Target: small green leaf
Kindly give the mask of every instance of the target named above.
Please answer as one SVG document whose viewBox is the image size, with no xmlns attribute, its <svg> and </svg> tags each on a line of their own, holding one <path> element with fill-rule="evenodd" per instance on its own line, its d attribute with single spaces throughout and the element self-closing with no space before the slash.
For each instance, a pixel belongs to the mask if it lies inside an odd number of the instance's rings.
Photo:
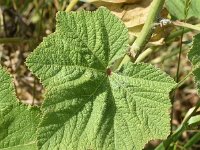
<svg viewBox="0 0 200 150">
<path fill-rule="evenodd" d="M 39 117 L 40 117 L 38 108 L 29 108 L 18 101 L 15 95 L 14 88 L 11 78 L 5 70 L 0 67 L 0 149 L 13 150 L 35 150 L 37 149 L 36 144 L 36 129 L 39 122 Z"/>
<path fill-rule="evenodd" d="M 191 3 L 188 8 L 186 5 L 186 1 L 189 1 L 187 0 L 166 0 L 166 6 L 168 10 L 170 13 L 171 14 L 178 19 L 185 19 L 185 12 L 186 8 L 188 10 L 188 14 L 186 19 L 187 19 L 191 17 L 193 17 L 200 18 L 200 4 L 199 0 L 191 0 Z"/>
<path fill-rule="evenodd" d="M 143 64 L 135 64 L 129 63 L 123 67 L 119 72 L 113 72 L 110 67 L 114 61 L 124 55 L 128 46 L 128 31 L 122 22 L 113 15 L 105 8 L 101 8 L 94 12 L 89 12 L 85 11 L 68 13 L 60 12 L 57 15 L 57 26 L 56 31 L 45 39 L 27 59 L 27 65 L 41 80 L 46 88 L 45 100 L 42 107 L 43 114 L 43 118 L 38 131 L 38 147 L 43 150 L 66 149 L 78 149 L 82 150 L 91 149 L 99 150 L 130 149 L 134 149 L 141 150 L 148 141 L 152 139 L 163 139 L 167 137 L 170 132 L 170 110 L 171 104 L 169 98 L 169 92 L 175 85 L 174 80 L 151 65 Z"/>
<path fill-rule="evenodd" d="M 194 36 L 193 43 L 193 45 L 189 53 L 188 52 L 188 57 L 191 62 L 193 66 L 193 73 L 195 77 L 195 82 L 197 86 L 198 93 L 200 94 L 200 50 L 199 52 L 200 48 L 200 34 L 196 34 L 198 35 Z"/>
</svg>

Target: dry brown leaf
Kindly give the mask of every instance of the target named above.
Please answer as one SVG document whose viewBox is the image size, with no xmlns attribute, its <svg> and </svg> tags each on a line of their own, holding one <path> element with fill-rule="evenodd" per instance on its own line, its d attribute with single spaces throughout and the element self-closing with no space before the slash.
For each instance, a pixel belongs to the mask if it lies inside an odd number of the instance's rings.
<svg viewBox="0 0 200 150">
<path fill-rule="evenodd" d="M 144 24 L 147 19 L 148 14 L 152 0 L 141 0 L 136 2 L 138 3 L 130 4 L 125 4 L 121 2 L 125 2 L 127 0 L 116 0 L 114 4 L 113 1 L 115 0 L 103 0 L 94 3 L 97 7 L 101 6 L 105 6 L 106 7 L 115 15 L 123 21 L 126 26 L 129 30 L 129 34 L 132 36 L 138 36 Z M 163 44 L 164 39 L 171 31 L 173 29 L 172 26 L 161 26 L 160 28 L 159 24 L 156 28 L 155 26 L 154 34 L 152 35 L 151 42 L 155 42 L 154 44 L 158 45 Z M 160 15 L 160 18 L 167 18 L 168 12 L 166 9 L 163 9 Z M 120 2 L 122 3 L 117 3 L 117 1 Z"/>
<path fill-rule="evenodd" d="M 114 14 L 122 20 L 128 28 L 130 28 L 139 25 L 144 24 L 145 20 L 147 19 L 147 15 L 149 10 L 149 7 L 152 1 L 153 0 L 143 0 L 136 4 L 121 4 L 123 3 L 117 4 L 112 4 L 107 2 L 101 3 L 103 2 L 99 2 L 93 3 L 97 6 L 104 6 L 108 8 Z"/>
<path fill-rule="evenodd" d="M 174 26 L 172 25 L 165 25 L 167 26 L 164 26 L 160 27 L 162 26 L 157 26 L 156 29 L 155 29 L 153 34 L 151 38 L 151 41 L 157 41 L 161 39 L 162 38 L 164 38 L 168 36 L 170 32 L 174 29 Z"/>
</svg>

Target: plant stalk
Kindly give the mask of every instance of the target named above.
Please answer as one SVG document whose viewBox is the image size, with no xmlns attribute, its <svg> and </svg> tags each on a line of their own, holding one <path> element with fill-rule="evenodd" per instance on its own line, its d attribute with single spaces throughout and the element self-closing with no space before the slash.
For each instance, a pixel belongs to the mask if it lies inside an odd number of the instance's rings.
<svg viewBox="0 0 200 150">
<path fill-rule="evenodd" d="M 65 11 L 68 12 L 69 12 L 73 9 L 76 4 L 77 4 L 78 0 L 72 0 L 67 7 Z"/>
<path fill-rule="evenodd" d="M 142 49 L 146 44 L 151 36 L 153 29 L 155 21 L 156 22 L 158 14 L 159 14 L 164 4 L 165 0 L 153 0 L 153 2 L 151 4 L 149 15 L 148 14 L 147 20 L 144 25 L 140 34 L 136 40 L 135 40 L 130 49 L 130 56 L 129 54 L 125 55 L 125 56 L 119 65 L 117 70 L 119 70 L 123 64 L 125 64 L 130 61 L 134 58 L 134 52 L 137 52 L 138 56 L 141 53 Z M 131 57 L 132 59 L 129 58 Z"/>
<path fill-rule="evenodd" d="M 185 22 L 175 21 L 171 23 L 173 23 L 176 27 L 177 26 L 188 28 L 194 30 L 200 31 L 200 29 L 199 25 L 193 25 Z"/>
<path fill-rule="evenodd" d="M 174 89 L 176 89 L 180 87 L 185 81 L 186 79 L 187 81 L 188 77 L 190 77 L 192 75 L 193 71 L 191 71 L 180 81 L 179 81 Z"/>
<path fill-rule="evenodd" d="M 181 60 L 182 49 L 183 39 L 184 32 L 184 28 L 182 26 L 182 32 L 180 42 L 180 48 L 178 60 L 178 63 L 176 75 L 176 81 L 178 84 L 179 78 L 179 72 Z M 184 23 L 186 23 L 186 20 L 188 15 L 189 7 L 191 3 L 191 0 L 186 0 L 185 3 L 185 7 L 184 12 L 185 16 Z"/>
<path fill-rule="evenodd" d="M 145 45 L 149 40 L 153 31 L 155 24 L 154 24 L 157 20 L 159 14 L 162 9 L 162 8 L 164 4 L 165 0 L 153 0 L 153 2 L 151 4 L 150 11 L 148 15 L 147 19 L 143 27 L 141 32 L 140 33 L 140 34 L 131 47 L 131 50 L 130 51 L 132 55 L 135 51 L 136 53 L 136 58 L 138 57 Z"/>
<path fill-rule="evenodd" d="M 156 47 L 151 47 L 147 49 L 140 54 L 135 61 L 135 63 L 143 61 L 148 55 L 149 57 L 149 53 L 150 54 L 154 51 Z"/>
</svg>

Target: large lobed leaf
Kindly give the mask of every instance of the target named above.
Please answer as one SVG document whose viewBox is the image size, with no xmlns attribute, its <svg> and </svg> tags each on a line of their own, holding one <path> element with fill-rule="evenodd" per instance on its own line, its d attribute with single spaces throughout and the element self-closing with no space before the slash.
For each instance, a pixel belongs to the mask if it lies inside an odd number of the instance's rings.
<svg viewBox="0 0 200 150">
<path fill-rule="evenodd" d="M 36 140 L 36 129 L 39 122 L 40 113 L 38 108 L 29 108 L 19 102 L 18 101 L 15 95 L 14 87 L 11 78 L 5 70 L 0 67 L 0 149 L 13 150 L 33 150 L 37 149 Z"/>
<path fill-rule="evenodd" d="M 45 39 L 27 59 L 27 65 L 41 80 L 46 88 L 45 100 L 42 107 L 43 117 L 38 130 L 38 145 L 39 149 L 70 149 L 78 149 L 82 150 L 91 149 L 99 150 L 130 149 L 136 149 L 141 150 L 148 141 L 152 139 L 162 139 L 167 137 L 170 132 L 170 121 L 169 110 L 171 106 L 169 98 L 169 93 L 171 89 L 175 84 L 171 78 L 157 69 L 150 65 L 144 64 L 133 64 L 129 63 L 123 67 L 121 71 L 117 72 L 113 72 L 109 69 L 115 60 L 123 56 L 127 49 L 128 45 L 128 32 L 123 23 L 116 18 L 106 8 L 101 8 L 94 12 L 90 12 L 84 11 L 67 13 L 58 11 L 56 31 Z"/>
<path fill-rule="evenodd" d="M 198 0 L 166 0 L 166 6 L 168 10 L 170 13 L 171 14 L 178 19 L 185 19 L 185 16 L 187 20 L 188 18 L 193 17 L 200 18 L 200 1 Z M 191 1 L 191 4 L 188 6 L 186 6 L 186 1 Z M 188 13 L 186 17 L 185 10 L 188 10 Z"/>
<path fill-rule="evenodd" d="M 196 34 L 198 35 L 194 36 L 193 43 L 193 45 L 188 55 L 188 57 L 191 62 L 193 66 L 193 73 L 195 77 L 195 82 L 197 86 L 198 92 L 200 95 L 200 34 Z"/>
</svg>

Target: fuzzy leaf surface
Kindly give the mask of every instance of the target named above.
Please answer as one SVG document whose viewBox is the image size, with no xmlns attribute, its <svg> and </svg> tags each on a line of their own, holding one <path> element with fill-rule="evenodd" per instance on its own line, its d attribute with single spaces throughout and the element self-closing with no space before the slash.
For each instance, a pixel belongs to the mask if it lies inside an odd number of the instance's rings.
<svg viewBox="0 0 200 150">
<path fill-rule="evenodd" d="M 79 149 L 84 150 L 89 149 L 102 150 L 130 149 L 141 150 L 148 141 L 152 139 L 163 139 L 167 137 L 170 132 L 170 121 L 169 110 L 171 106 L 169 98 L 169 93 L 175 82 L 168 76 L 152 66 L 145 64 L 135 64 L 129 63 L 122 68 L 119 72 L 113 72 L 109 69 L 113 62 L 125 54 L 128 46 L 128 31 L 122 22 L 114 16 L 105 8 L 100 8 L 94 12 L 85 11 L 68 13 L 62 12 L 57 13 L 57 22 L 56 31 L 45 39 L 28 58 L 26 63 L 29 67 L 42 81 L 46 89 L 45 100 L 42 107 L 43 117 L 38 130 L 38 147 L 43 150 L 50 149 Z"/>
<path fill-rule="evenodd" d="M 39 122 L 40 113 L 38 108 L 29 108 L 23 104 L 20 103 L 17 99 L 15 95 L 14 86 L 11 78 L 5 70 L 0 67 L 0 149 L 3 150 L 25 150 L 29 149 L 30 150 L 35 150 L 37 149 L 36 142 L 36 129 Z"/>
<path fill-rule="evenodd" d="M 198 93 L 200 94 L 200 34 L 196 34 L 198 35 L 194 36 L 193 43 L 193 45 L 189 53 L 188 52 L 188 57 L 191 62 L 193 66 L 193 73 L 195 77 L 195 82 L 197 86 Z"/>
</svg>

